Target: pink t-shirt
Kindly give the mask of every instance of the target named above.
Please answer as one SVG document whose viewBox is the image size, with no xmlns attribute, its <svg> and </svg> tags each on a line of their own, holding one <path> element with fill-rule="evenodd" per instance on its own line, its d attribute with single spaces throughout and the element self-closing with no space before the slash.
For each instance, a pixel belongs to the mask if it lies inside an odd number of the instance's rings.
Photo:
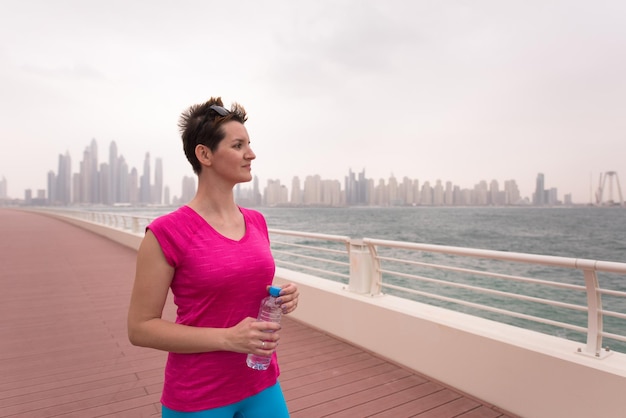
<svg viewBox="0 0 626 418">
<path fill-rule="evenodd" d="M 260 301 L 267 295 L 266 287 L 272 283 L 275 270 L 275 265 L 270 249 L 267 227 L 264 217 L 257 211 L 239 208 L 245 219 L 246 229 L 244 237 L 237 241 L 225 237 L 212 228 L 201 216 L 188 206 L 183 206 L 177 210 L 154 220 L 147 228 L 153 232 L 160 245 L 168 263 L 175 268 L 171 288 L 177 308 L 177 323 L 193 326 L 222 328 L 234 326 L 246 317 L 257 317 Z M 169 353 L 161 402 L 170 409 L 188 412 L 214 408 L 234 403 L 257 393 L 275 384 L 279 373 L 275 354 L 268 371 L 253 370 L 246 365 L 246 354 L 222 351 L 194 354 Z"/>
</svg>

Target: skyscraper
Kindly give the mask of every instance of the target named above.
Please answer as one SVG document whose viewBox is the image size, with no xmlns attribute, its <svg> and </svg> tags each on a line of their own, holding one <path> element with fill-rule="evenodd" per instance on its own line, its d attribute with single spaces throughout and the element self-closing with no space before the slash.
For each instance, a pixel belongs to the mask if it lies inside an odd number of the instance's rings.
<svg viewBox="0 0 626 418">
<path fill-rule="evenodd" d="M 66 205 L 70 204 L 72 200 L 71 193 L 72 187 L 71 158 L 68 150 L 65 155 L 59 154 L 58 169 L 56 180 L 56 187 L 54 197 L 51 189 L 47 192 L 53 204 L 57 203 L 58 204 Z"/>
<path fill-rule="evenodd" d="M 152 198 L 152 202 L 158 204 L 163 204 L 163 199 L 162 195 L 163 193 L 163 164 L 161 158 L 156 158 L 155 163 L 154 192 Z"/>
<path fill-rule="evenodd" d="M 98 158 L 98 148 L 96 139 L 93 137 L 89 149 L 89 160 L 90 158 L 89 167 L 89 185 L 90 189 L 89 194 L 89 198 L 88 202 L 94 204 L 101 202 L 101 195 L 99 175 Z"/>
<path fill-rule="evenodd" d="M 108 181 L 109 189 L 108 193 L 112 203 L 117 203 L 121 202 L 120 187 L 120 181 L 119 179 L 120 175 L 118 153 L 117 146 L 115 141 L 111 141 L 109 149 L 109 183 Z"/>
<path fill-rule="evenodd" d="M 315 175 L 313 176 L 308 176 L 305 178 L 303 194 L 303 203 L 306 205 L 319 205 L 322 199 L 321 186 L 321 179 L 319 175 Z"/>
<path fill-rule="evenodd" d="M 358 174 L 358 181 L 354 172 L 350 169 L 348 174 L 345 178 L 345 182 L 344 186 L 345 192 L 345 200 L 347 205 L 364 205 L 368 203 L 367 188 L 368 185 L 364 170 Z"/>
<path fill-rule="evenodd" d="M 112 195 L 111 196 L 112 188 L 110 183 L 111 179 L 110 167 L 108 163 L 101 163 L 99 170 L 99 186 L 100 194 L 97 203 L 102 203 L 110 205 L 114 203 Z"/>
<path fill-rule="evenodd" d="M 533 196 L 533 204 L 538 205 L 543 205 L 546 203 L 545 200 L 544 173 L 538 173 L 536 181 L 536 187 L 535 192 Z"/>
<path fill-rule="evenodd" d="M 143 169 L 143 173 L 140 180 L 140 203 L 145 204 L 151 203 L 151 175 L 150 158 L 150 154 L 147 152 L 144 161 Z"/>
<path fill-rule="evenodd" d="M 300 186 L 300 181 L 299 177 L 295 176 L 294 176 L 292 180 L 291 200 L 291 204 L 294 205 L 298 206 L 302 204 L 302 192 Z"/>
<path fill-rule="evenodd" d="M 420 201 L 422 205 L 426 205 L 429 206 L 433 204 L 433 191 L 429 181 L 425 181 L 422 186 L 420 194 Z"/>
<path fill-rule="evenodd" d="M 189 176 L 184 176 L 182 180 L 182 191 L 180 200 L 183 204 L 192 200 L 196 192 L 196 186 L 195 177 Z"/>
<path fill-rule="evenodd" d="M 518 204 L 521 200 L 521 196 L 517 185 L 515 180 L 506 180 L 505 183 L 505 204 L 509 205 L 513 205 Z"/>
<path fill-rule="evenodd" d="M 8 198 L 7 189 L 8 191 L 8 186 L 6 178 L 3 176 L 1 180 L 0 178 L 0 199 L 4 199 Z"/>
<path fill-rule="evenodd" d="M 440 179 L 437 179 L 435 185 L 433 189 L 433 205 L 438 206 L 442 206 L 444 203 L 444 190 L 442 182 Z"/>
<path fill-rule="evenodd" d="M 126 162 L 124 157 L 121 155 L 117 158 L 118 164 L 117 192 L 117 202 L 122 203 L 131 203 L 130 194 L 130 184 L 131 184 L 128 164 Z"/>
<path fill-rule="evenodd" d="M 138 184 L 139 184 L 139 175 L 137 170 L 134 166 L 130 171 L 128 178 L 129 196 L 129 203 L 134 205 L 140 202 L 140 192 Z"/>
<path fill-rule="evenodd" d="M 75 194 L 75 202 L 85 204 L 92 203 L 92 195 L 96 189 L 92 184 L 92 177 L 94 177 L 94 170 L 90 167 L 93 163 L 91 156 L 91 150 L 88 146 L 83 153 L 83 158 L 80 165 L 78 176 L 79 182 L 78 189 Z"/>
<path fill-rule="evenodd" d="M 47 203 L 50 204 L 55 204 L 57 199 L 57 195 L 56 188 L 57 188 L 56 175 L 53 170 L 48 171 L 47 181 L 48 199 Z"/>
</svg>

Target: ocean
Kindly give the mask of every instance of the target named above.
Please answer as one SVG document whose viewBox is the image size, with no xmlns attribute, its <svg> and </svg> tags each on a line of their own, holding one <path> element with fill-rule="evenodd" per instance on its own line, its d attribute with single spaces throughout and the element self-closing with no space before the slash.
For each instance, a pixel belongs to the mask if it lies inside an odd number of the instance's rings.
<svg viewBox="0 0 626 418">
<path fill-rule="evenodd" d="M 269 228 L 281 229 L 349 236 L 353 238 L 371 238 L 495 250 L 620 262 L 626 262 L 626 209 L 617 207 L 439 207 L 404 207 L 384 208 L 362 207 L 334 208 L 263 208 L 256 208 L 265 215 Z"/>
</svg>

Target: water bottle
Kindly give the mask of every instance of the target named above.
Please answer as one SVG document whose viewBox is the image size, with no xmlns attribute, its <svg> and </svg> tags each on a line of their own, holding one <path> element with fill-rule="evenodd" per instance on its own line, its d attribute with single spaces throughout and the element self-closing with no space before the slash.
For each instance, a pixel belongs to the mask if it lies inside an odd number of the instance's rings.
<svg viewBox="0 0 626 418">
<path fill-rule="evenodd" d="M 280 323 L 282 312 L 280 305 L 276 305 L 276 298 L 279 296 L 281 289 L 280 287 L 271 286 L 269 289 L 269 295 L 262 300 L 257 319 L 260 321 Z M 268 368 L 271 361 L 271 356 L 267 357 L 253 354 L 248 354 L 246 362 L 249 367 L 256 370 L 265 370 Z M 269 333 L 274 331 L 265 331 Z"/>
</svg>

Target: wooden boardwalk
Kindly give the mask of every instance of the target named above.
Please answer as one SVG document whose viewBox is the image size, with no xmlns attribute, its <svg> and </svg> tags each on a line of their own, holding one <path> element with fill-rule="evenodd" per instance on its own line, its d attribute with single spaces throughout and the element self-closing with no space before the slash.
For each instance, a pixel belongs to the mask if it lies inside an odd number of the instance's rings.
<svg viewBox="0 0 626 418">
<path fill-rule="evenodd" d="M 0 208 L 0 417 L 160 417 L 160 398 L 166 354 L 155 350 L 134 347 L 127 341 L 126 316 L 135 267 L 135 251 L 62 221 L 32 212 Z M 282 373 L 280 379 L 292 417 L 473 417 L 513 417 L 496 408 L 385 360 L 373 354 L 287 318 L 284 322 L 279 357 Z M 175 310 L 169 302 L 164 316 L 173 318 Z"/>
</svg>

